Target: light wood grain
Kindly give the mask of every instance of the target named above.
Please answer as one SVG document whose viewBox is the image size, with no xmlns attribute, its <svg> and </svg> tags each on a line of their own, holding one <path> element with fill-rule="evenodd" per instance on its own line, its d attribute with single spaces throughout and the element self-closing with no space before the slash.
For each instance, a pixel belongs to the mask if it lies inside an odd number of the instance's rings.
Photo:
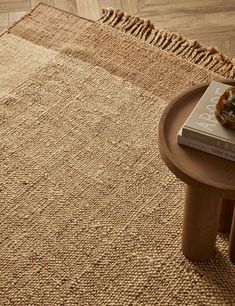
<svg viewBox="0 0 235 306">
<path fill-rule="evenodd" d="M 189 1 L 183 0 L 174 1 L 166 0 L 161 0 L 157 1 L 151 0 L 146 0 L 144 5 L 140 12 L 140 16 L 144 18 L 149 19 L 159 28 L 163 28 L 172 31 L 181 33 L 184 36 L 189 39 L 197 40 L 208 46 L 212 45 L 216 46 L 231 57 L 235 57 L 235 51 L 234 47 L 235 37 L 234 33 L 235 27 L 234 21 L 235 19 L 235 0 L 229 0 L 224 1 L 218 0 L 196 0 L 198 1 L 190 0 Z"/>
<path fill-rule="evenodd" d="M 77 14 L 78 10 L 77 12 L 77 5 L 76 0 L 65 0 L 61 1 L 54 1 L 54 6 L 58 8 L 72 13 Z"/>
<path fill-rule="evenodd" d="M 104 8 L 108 8 L 119 9 L 129 14 L 135 14 L 139 13 L 142 8 L 144 5 L 144 4 L 143 0 L 98 0 L 98 2 L 100 9 Z"/>
<path fill-rule="evenodd" d="M 16 12 L 10 12 L 9 15 L 9 23 L 12 24 L 17 21 L 24 16 L 27 12 L 28 11 L 18 11 Z"/>
<path fill-rule="evenodd" d="M 30 9 L 31 5 L 30 0 L 1 0 L 0 3 L 0 13 L 7 12 L 24 11 L 26 11 Z"/>
<path fill-rule="evenodd" d="M 139 12 L 143 6 L 144 5 L 143 1 L 133 0 L 121 0 L 121 9 L 125 12 L 129 13 L 130 14 L 135 14 Z"/>
<path fill-rule="evenodd" d="M 27 12 L 38 3 L 42 2 L 73 13 L 89 19 L 96 20 L 101 16 L 101 9 L 108 7 L 121 10 L 133 15 L 138 15 L 146 19 L 150 19 L 155 24 L 157 28 L 162 28 L 171 31 L 180 33 L 188 39 L 197 40 L 207 46 L 217 46 L 223 52 L 231 57 L 235 57 L 235 22 L 235 0 L 178 0 L 174 1 L 170 0 L 82 0 L 6 0 L 0 0 L 0 30 L 6 29 L 11 24 L 17 20 L 24 12 Z"/>
<path fill-rule="evenodd" d="M 100 10 L 102 10 L 102 8 L 106 8 L 121 9 L 122 7 L 121 0 L 111 0 L 113 1 L 107 0 L 99 0 L 98 2 Z"/>
<path fill-rule="evenodd" d="M 54 0 L 31 0 L 31 8 L 35 7 L 37 4 L 41 2 L 42 3 L 48 4 L 49 5 L 54 6 Z"/>
<path fill-rule="evenodd" d="M 0 33 L 6 29 L 9 25 L 9 14 L 7 13 L 0 13 Z"/>
<path fill-rule="evenodd" d="M 100 8 L 97 0 L 77 0 L 76 3 L 77 3 L 77 7 L 78 15 L 89 19 L 96 20 L 101 16 Z"/>
</svg>

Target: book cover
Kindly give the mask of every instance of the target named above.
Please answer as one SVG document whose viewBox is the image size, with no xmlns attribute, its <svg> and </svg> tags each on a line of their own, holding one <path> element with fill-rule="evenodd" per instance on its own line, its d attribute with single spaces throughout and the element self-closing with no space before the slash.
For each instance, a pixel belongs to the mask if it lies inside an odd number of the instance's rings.
<svg viewBox="0 0 235 306">
<path fill-rule="evenodd" d="M 183 136 L 184 137 L 198 141 L 208 145 L 235 153 L 235 131 L 228 128 L 222 126 L 217 120 L 214 113 L 216 105 L 220 97 L 224 92 L 228 88 L 232 86 L 215 81 L 212 81 L 203 95 L 186 121 L 182 128 L 182 133 L 179 137 Z"/>
<path fill-rule="evenodd" d="M 179 132 L 177 140 L 179 144 L 180 144 L 199 150 L 213 155 L 227 159 L 233 161 L 235 161 L 235 154 L 234 152 L 230 152 L 224 149 L 216 147 L 216 146 L 206 144 L 206 143 L 201 142 L 194 139 L 188 138 L 184 136 L 182 136 L 181 132 Z"/>
</svg>

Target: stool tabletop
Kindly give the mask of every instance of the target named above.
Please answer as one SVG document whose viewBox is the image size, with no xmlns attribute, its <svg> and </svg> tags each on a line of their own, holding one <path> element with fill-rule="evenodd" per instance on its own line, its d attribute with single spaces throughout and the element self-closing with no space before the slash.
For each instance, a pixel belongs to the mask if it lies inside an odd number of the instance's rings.
<svg viewBox="0 0 235 306">
<path fill-rule="evenodd" d="M 213 188 L 213 191 L 218 192 L 222 197 L 226 198 L 235 199 L 235 162 L 206 153 L 177 143 L 177 134 L 209 85 L 209 82 L 192 88 L 175 98 L 165 109 L 161 117 L 159 125 L 159 149 L 162 158 L 170 170 L 178 177 L 187 184 L 194 187 L 205 188 Z M 219 81 L 235 87 L 235 80 L 222 80 L 224 81 Z"/>
</svg>

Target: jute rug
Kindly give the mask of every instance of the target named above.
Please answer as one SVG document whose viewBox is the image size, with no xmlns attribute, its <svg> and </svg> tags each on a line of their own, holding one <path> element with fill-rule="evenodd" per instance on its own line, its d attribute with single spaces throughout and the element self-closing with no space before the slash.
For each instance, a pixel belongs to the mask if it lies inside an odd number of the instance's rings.
<svg viewBox="0 0 235 306">
<path fill-rule="evenodd" d="M 235 74 L 234 63 L 214 48 L 205 48 L 196 42 L 190 42 L 178 35 L 155 29 L 150 22 L 127 16 L 118 11 L 107 10 L 99 22 L 94 23 L 45 5 L 40 5 L 0 37 L 0 171 L 0 190 L 1 194 L 0 217 L 0 305 L 61 305 L 235 305 L 235 266 L 228 260 L 228 235 L 218 235 L 217 251 L 214 258 L 206 262 L 194 263 L 185 259 L 181 251 L 181 234 L 183 207 L 183 184 L 173 176 L 160 159 L 157 143 L 158 122 L 164 108 L 174 96 L 193 85 L 214 79 L 233 78 Z"/>
</svg>

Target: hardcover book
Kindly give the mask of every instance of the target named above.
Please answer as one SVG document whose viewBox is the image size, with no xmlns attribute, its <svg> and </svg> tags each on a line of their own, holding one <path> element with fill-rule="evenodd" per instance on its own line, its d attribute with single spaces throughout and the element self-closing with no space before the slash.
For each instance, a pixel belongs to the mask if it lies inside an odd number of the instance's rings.
<svg viewBox="0 0 235 306">
<path fill-rule="evenodd" d="M 183 135 L 179 132 L 177 140 L 178 140 L 178 143 L 192 148 L 197 149 L 204 152 L 220 157 L 233 161 L 235 161 L 235 152 L 231 152 L 221 148 L 211 145 L 186 137 L 182 136 Z"/>
<path fill-rule="evenodd" d="M 215 81 L 212 81 L 179 132 L 177 138 L 178 143 L 190 146 L 203 151 L 232 160 L 235 160 L 235 131 L 225 127 L 220 124 L 217 120 L 215 116 L 215 111 L 216 105 L 220 97 L 224 92 L 228 88 L 232 86 Z"/>
</svg>

